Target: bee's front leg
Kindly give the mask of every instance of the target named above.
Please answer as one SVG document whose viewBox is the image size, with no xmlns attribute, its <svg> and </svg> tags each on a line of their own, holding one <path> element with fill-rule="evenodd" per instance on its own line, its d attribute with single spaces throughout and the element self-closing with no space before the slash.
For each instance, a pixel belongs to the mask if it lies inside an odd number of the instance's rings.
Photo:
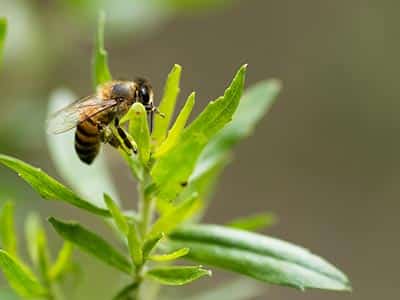
<svg viewBox="0 0 400 300">
<path fill-rule="evenodd" d="M 145 106 L 146 112 L 147 110 L 148 118 L 149 130 L 151 134 L 153 132 L 154 124 L 154 114 L 158 114 L 160 117 L 165 118 L 165 114 L 159 111 L 158 107 L 155 106 L 151 104 L 152 105 Z"/>
</svg>

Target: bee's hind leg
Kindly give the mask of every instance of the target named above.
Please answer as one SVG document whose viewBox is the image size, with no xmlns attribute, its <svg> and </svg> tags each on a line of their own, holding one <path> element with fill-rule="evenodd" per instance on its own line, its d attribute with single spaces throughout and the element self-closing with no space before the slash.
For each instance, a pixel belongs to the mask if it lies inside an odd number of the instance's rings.
<svg viewBox="0 0 400 300">
<path fill-rule="evenodd" d="M 103 143 L 108 144 L 109 144 L 114 147 L 117 148 L 121 145 L 120 144 L 118 140 L 115 136 L 110 127 L 102 127 L 100 131 L 100 139 Z"/>
<path fill-rule="evenodd" d="M 131 151 L 136 154 L 137 154 L 137 149 L 136 144 L 130 136 L 119 124 L 119 119 L 115 117 L 114 125 L 116 130 L 116 134 L 119 136 L 115 138 L 119 141 L 119 145 L 121 148 L 129 153 Z"/>
</svg>

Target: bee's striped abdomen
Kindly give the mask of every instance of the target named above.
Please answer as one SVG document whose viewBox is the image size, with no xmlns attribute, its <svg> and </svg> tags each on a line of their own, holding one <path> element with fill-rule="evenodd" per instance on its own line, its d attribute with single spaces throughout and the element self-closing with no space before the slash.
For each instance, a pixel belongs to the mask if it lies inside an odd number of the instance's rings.
<svg viewBox="0 0 400 300">
<path fill-rule="evenodd" d="M 99 130 L 96 125 L 93 121 L 90 119 L 78 125 L 76 130 L 75 137 L 75 149 L 77 154 L 81 161 L 85 163 L 90 164 L 94 161 L 99 152 L 101 140 L 100 139 L 100 134 Z"/>
</svg>

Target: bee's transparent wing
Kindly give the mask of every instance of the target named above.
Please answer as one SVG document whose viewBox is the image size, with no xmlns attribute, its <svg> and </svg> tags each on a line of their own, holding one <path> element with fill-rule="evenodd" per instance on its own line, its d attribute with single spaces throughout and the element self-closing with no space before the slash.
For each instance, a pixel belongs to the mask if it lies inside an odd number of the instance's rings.
<svg viewBox="0 0 400 300">
<path fill-rule="evenodd" d="M 47 132 L 54 134 L 58 134 L 63 133 L 75 127 L 80 123 L 94 116 L 99 113 L 116 105 L 118 101 L 114 100 L 105 100 L 95 95 L 85 97 L 74 102 L 66 107 L 56 112 L 50 116 L 47 122 Z"/>
</svg>

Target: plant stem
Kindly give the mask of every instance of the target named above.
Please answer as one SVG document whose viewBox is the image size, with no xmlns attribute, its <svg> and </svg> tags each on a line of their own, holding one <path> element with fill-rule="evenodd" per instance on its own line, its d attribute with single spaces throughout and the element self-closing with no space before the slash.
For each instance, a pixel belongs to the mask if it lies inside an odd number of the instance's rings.
<svg viewBox="0 0 400 300">
<path fill-rule="evenodd" d="M 138 186 L 139 194 L 139 213 L 140 211 L 141 222 L 139 227 L 141 235 L 144 238 L 147 233 L 152 221 L 153 216 L 154 204 L 153 198 L 145 193 L 146 180 L 143 182 L 139 183 L 139 188 Z"/>
<path fill-rule="evenodd" d="M 139 212 L 140 218 L 139 231 L 142 238 L 144 239 L 151 225 L 153 217 L 154 211 L 154 198 L 145 192 L 145 188 L 150 181 L 150 175 L 146 172 L 144 172 L 144 179 L 138 183 L 139 205 Z M 146 262 L 143 262 L 143 265 L 137 268 L 135 276 L 135 281 L 132 285 L 133 289 L 131 289 L 132 295 L 134 300 L 140 300 L 140 289 L 142 285 L 142 276 L 144 266 Z"/>
</svg>

